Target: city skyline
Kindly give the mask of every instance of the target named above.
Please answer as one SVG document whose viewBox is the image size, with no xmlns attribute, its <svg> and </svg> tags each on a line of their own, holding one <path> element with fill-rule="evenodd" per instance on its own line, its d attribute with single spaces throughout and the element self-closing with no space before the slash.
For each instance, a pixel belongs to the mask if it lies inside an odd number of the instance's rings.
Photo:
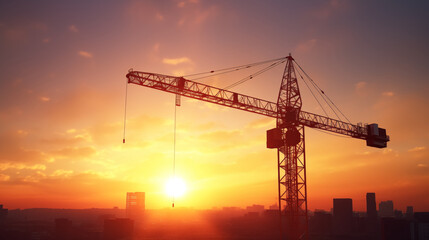
<svg viewBox="0 0 429 240">
<path fill-rule="evenodd" d="M 17 1 L 0 3 L 0 80 L 0 187 L 2 191 L 1 204 L 10 209 L 47 207 L 62 208 L 80 208 L 124 206 L 124 192 L 146 192 L 146 208 L 160 209 L 171 206 L 171 199 L 165 192 L 165 184 L 173 174 L 173 133 L 175 95 L 128 85 L 126 144 L 122 143 L 126 73 L 131 69 L 179 76 L 286 56 L 290 53 L 353 123 L 378 123 L 387 130 L 392 140 L 386 149 L 369 149 L 363 141 L 326 134 L 306 127 L 308 209 L 330 209 L 333 198 L 352 198 L 354 209 L 366 210 L 366 192 L 376 192 L 377 202 L 393 200 L 397 208 L 405 212 L 406 206 L 413 206 L 415 211 L 429 211 L 429 126 L 428 70 L 426 58 L 429 54 L 428 2 L 411 3 L 372 1 L 312 1 L 303 3 L 252 1 L 246 2 L 189 0 L 177 1 L 130 1 L 122 2 L 111 1 L 84 3 L 80 2 L 60 3 L 53 1 L 37 2 Z M 183 102 L 177 109 L 177 137 L 175 174 L 186 182 L 186 194 L 176 200 L 176 206 L 200 209 L 257 204 L 269 206 L 277 202 L 277 174 L 276 151 L 266 149 L 266 130 L 275 127 L 275 120 L 181 97 Z M 233 89 L 237 92 L 276 101 L 284 65 Z M 324 114 L 302 81 L 303 110 Z M 207 79 L 203 83 L 224 87 L 245 76 L 234 75 Z"/>
</svg>

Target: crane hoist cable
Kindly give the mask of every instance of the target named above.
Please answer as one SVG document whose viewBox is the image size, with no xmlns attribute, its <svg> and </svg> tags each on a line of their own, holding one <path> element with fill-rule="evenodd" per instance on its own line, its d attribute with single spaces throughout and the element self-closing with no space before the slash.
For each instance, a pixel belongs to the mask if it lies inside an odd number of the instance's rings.
<svg viewBox="0 0 429 240">
<path fill-rule="evenodd" d="M 178 101 L 176 97 L 176 100 L 174 112 L 174 137 L 173 154 L 173 181 L 175 181 L 176 177 L 176 132 L 177 114 L 177 107 L 181 105 L 178 105 Z M 172 193 L 172 206 L 174 209 L 175 199 L 175 193 L 173 188 Z"/>
<path fill-rule="evenodd" d="M 123 144 L 125 144 L 125 137 L 126 121 L 127 105 L 127 100 L 128 84 L 128 80 L 126 81 L 125 96 L 125 105 L 124 109 L 125 107 L 124 114 L 124 121 L 123 136 Z"/>
<path fill-rule="evenodd" d="M 176 177 L 176 136 L 177 116 L 177 107 L 180 106 L 180 98 L 179 98 L 176 96 L 175 108 L 174 113 L 174 136 L 173 155 L 173 181 Z M 123 144 L 125 144 L 125 138 L 126 122 L 127 104 L 128 82 L 126 82 L 125 93 L 125 100 L 124 109 L 125 107 L 124 114 L 124 119 L 123 138 Z M 175 199 L 175 195 L 174 190 L 173 188 L 172 201 L 172 206 L 174 209 Z"/>
</svg>

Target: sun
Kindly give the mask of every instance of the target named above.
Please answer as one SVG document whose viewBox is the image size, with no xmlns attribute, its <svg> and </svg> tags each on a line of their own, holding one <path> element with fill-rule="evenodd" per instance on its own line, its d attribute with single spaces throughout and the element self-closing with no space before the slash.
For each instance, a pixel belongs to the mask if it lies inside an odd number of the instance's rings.
<svg viewBox="0 0 429 240">
<path fill-rule="evenodd" d="M 186 192 L 186 185 L 184 180 L 178 177 L 171 177 L 171 178 L 167 180 L 165 187 L 166 193 L 169 197 L 173 197 L 175 198 L 183 196 Z"/>
</svg>

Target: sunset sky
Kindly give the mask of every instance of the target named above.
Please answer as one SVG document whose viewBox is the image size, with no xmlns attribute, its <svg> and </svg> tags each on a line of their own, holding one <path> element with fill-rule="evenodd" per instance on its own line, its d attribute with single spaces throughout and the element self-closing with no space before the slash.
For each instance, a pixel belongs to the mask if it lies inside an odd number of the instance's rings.
<svg viewBox="0 0 429 240">
<path fill-rule="evenodd" d="M 129 69 L 178 76 L 245 64 L 285 56 L 290 53 L 352 122 L 377 123 L 386 129 L 392 140 L 384 150 L 367 147 L 365 141 L 337 136 L 306 128 L 308 196 L 308 209 L 330 209 L 334 197 L 353 198 L 354 210 L 365 210 L 365 193 L 376 192 L 376 201 L 393 200 L 395 208 L 403 210 L 411 204 L 416 211 L 429 211 L 429 21 L 429 1 L 284 1 L 280 0 L 260 1 L 169 0 L 158 1 L 0 1 L 0 204 L 9 209 L 41 207 L 64 208 L 124 208 L 126 192 L 146 192 L 146 208 L 153 209 L 169 207 L 171 202 L 164 189 L 166 181 L 173 173 L 173 151 L 174 95 L 134 85 L 128 85 L 126 144 L 122 143 L 126 75 Z M 265 149 L 266 130 L 275 127 L 275 120 L 254 114 L 193 100 L 182 98 L 182 106 L 177 109 L 177 137 L 176 174 L 186 181 L 187 193 L 176 201 L 176 205 L 200 209 L 229 206 L 243 207 L 254 204 L 272 205 L 277 202 L 277 167 L 276 150 Z M 231 90 L 275 102 L 283 73 L 283 65 Z M 299 81 L 303 100 L 303 110 L 320 114 L 324 113 L 303 83 Z M 244 77 L 245 73 L 206 79 L 203 83 L 224 87 Z"/>
</svg>

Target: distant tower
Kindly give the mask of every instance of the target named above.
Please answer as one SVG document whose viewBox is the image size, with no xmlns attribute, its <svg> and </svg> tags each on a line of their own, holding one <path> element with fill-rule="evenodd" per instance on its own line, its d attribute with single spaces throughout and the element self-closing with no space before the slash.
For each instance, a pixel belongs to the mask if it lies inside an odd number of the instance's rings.
<svg viewBox="0 0 429 240">
<path fill-rule="evenodd" d="M 379 213 L 380 217 L 394 217 L 394 214 L 393 201 L 389 200 L 390 201 L 384 201 L 380 202 L 379 207 Z"/>
<path fill-rule="evenodd" d="M 142 217 L 145 209 L 145 193 L 143 192 L 127 192 L 126 205 L 126 214 L 127 218 L 134 219 L 134 220 L 138 219 Z"/>
<path fill-rule="evenodd" d="M 366 194 L 367 212 L 367 217 L 373 219 L 377 218 L 376 201 L 375 197 L 375 193 L 368 193 Z"/>
<path fill-rule="evenodd" d="M 413 206 L 407 206 L 406 211 L 406 219 L 408 220 L 412 220 L 413 218 L 413 214 L 414 214 L 413 210 Z"/>
<path fill-rule="evenodd" d="M 344 199 L 333 199 L 333 230 L 334 234 L 339 235 L 347 235 L 351 233 L 352 232 L 353 220 L 353 214 L 352 199 L 346 198 L 342 198 Z"/>
</svg>

